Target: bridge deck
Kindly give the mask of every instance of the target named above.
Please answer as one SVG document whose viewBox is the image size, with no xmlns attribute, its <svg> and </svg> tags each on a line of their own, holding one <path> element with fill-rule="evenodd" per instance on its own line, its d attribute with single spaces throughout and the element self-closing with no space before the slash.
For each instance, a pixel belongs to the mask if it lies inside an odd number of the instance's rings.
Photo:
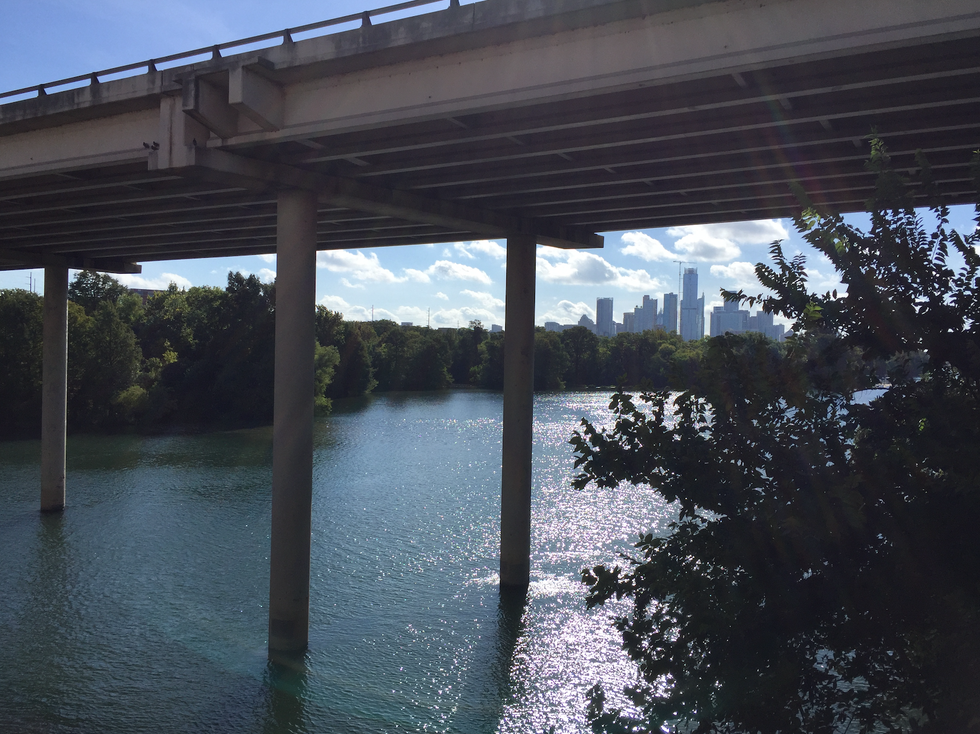
<svg viewBox="0 0 980 734">
<path fill-rule="evenodd" d="M 816 202 L 842 211 L 860 210 L 871 191 L 867 138 L 873 128 L 884 138 L 898 167 L 913 166 L 915 150 L 925 151 L 949 204 L 967 202 L 973 193 L 968 163 L 980 143 L 980 12 L 967 0 L 920 3 L 781 0 L 760 3 L 632 0 L 489 0 L 295 42 L 39 95 L 0 105 L 0 269 L 59 263 L 124 270 L 139 261 L 275 252 L 277 190 L 288 186 L 318 191 L 318 249 L 360 248 L 534 233 L 541 243 L 572 247 L 600 246 L 596 232 L 786 216 L 797 206 L 789 184 L 798 181 Z"/>
</svg>

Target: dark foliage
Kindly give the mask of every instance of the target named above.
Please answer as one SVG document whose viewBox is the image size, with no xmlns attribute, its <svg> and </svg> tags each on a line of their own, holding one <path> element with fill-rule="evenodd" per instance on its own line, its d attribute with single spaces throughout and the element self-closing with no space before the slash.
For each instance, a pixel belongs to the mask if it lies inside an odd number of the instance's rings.
<svg viewBox="0 0 980 734">
<path fill-rule="evenodd" d="M 787 260 L 777 242 L 772 248 L 774 267 L 759 265 L 756 274 L 776 296 L 749 298 L 740 293 L 725 294 L 794 319 L 796 336 L 785 351 L 751 338 L 712 338 L 690 389 L 673 398 L 667 391 L 612 399 L 616 422 L 608 431 L 587 424 L 574 437 L 578 485 L 614 486 L 622 481 L 648 485 L 677 507 L 678 517 L 664 536 L 643 535 L 625 564 L 583 571 L 590 607 L 618 597 L 630 600 L 628 611 L 617 619 L 626 650 L 638 665 L 643 683 L 629 692 L 639 711 L 635 715 L 609 709 L 599 686 L 592 693 L 590 715 L 595 731 L 786 732 L 967 732 L 980 730 L 980 547 L 975 540 L 980 511 L 980 477 L 974 454 L 980 446 L 980 364 L 977 235 L 962 236 L 948 228 L 948 212 L 937 200 L 925 216 L 913 210 L 911 192 L 932 192 L 928 166 L 913 183 L 888 170 L 885 149 L 876 141 L 870 166 L 879 176 L 867 234 L 834 215 L 806 207 L 795 223 L 804 238 L 833 262 L 847 288 L 846 295 L 809 293 L 802 256 Z M 873 400 L 854 393 L 877 382 L 883 368 L 888 378 Z"/>
<path fill-rule="evenodd" d="M 40 418 L 43 318 L 41 297 L 24 289 L 0 290 L 0 364 L 4 365 L 0 373 L 0 403 L 7 420 L 0 424 L 0 435 L 35 434 L 40 428 Z"/>
<path fill-rule="evenodd" d="M 84 270 L 77 273 L 69 285 L 68 294 L 69 299 L 82 307 L 87 314 L 92 314 L 102 302 L 107 302 L 114 306 L 121 297 L 128 294 L 128 289 L 109 275 L 89 270 Z"/>
</svg>

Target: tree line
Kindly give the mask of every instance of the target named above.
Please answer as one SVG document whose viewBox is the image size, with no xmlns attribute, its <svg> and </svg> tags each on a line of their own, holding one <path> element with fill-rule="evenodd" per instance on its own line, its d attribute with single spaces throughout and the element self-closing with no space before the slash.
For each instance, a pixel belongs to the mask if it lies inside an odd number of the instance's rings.
<svg viewBox="0 0 980 734">
<path fill-rule="evenodd" d="M 275 287 L 239 273 L 229 273 L 226 287 L 169 288 L 144 300 L 109 275 L 80 270 L 69 285 L 68 421 L 70 430 L 162 429 L 256 425 L 272 421 L 273 401 Z M 315 378 L 314 393 L 317 406 L 324 410 L 334 398 L 362 396 L 371 392 L 436 390 L 462 385 L 498 390 L 503 388 L 504 334 L 489 332 L 478 320 L 455 330 L 401 325 L 385 320 L 367 322 L 345 321 L 342 315 L 318 305 L 316 309 Z M 683 342 L 678 335 L 659 330 L 601 338 L 582 326 L 559 332 L 535 331 L 535 390 L 556 390 L 618 385 L 680 388 L 697 379 L 705 342 Z M 0 290 L 0 403 L 8 407 L 0 418 L 0 436 L 13 437 L 36 435 L 40 428 L 43 297 L 21 289 Z"/>
</svg>

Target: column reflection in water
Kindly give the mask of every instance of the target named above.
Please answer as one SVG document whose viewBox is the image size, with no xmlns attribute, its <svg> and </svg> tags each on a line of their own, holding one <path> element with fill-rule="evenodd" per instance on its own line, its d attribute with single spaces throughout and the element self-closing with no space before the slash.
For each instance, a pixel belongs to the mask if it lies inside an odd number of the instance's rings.
<svg viewBox="0 0 980 734">
<path fill-rule="evenodd" d="M 28 665 L 36 671 L 34 680 L 24 682 L 24 689 L 4 690 L 4 696 L 10 696 L 15 701 L 23 696 L 29 704 L 19 708 L 21 712 L 30 711 L 35 720 L 32 725 L 57 724 L 70 727 L 81 722 L 72 706 L 66 706 L 76 689 L 85 683 L 77 679 L 85 675 L 73 663 L 77 655 L 79 635 L 84 634 L 84 623 L 80 617 L 78 599 L 74 598 L 77 586 L 72 556 L 64 527 L 65 518 L 60 514 L 44 514 L 39 517 L 32 551 L 22 559 L 27 561 L 29 587 L 26 602 L 22 607 L 18 627 L 26 636 L 11 647 L 4 644 L 6 664 L 23 667 Z M 26 730 L 32 730 L 31 720 L 24 722 Z"/>
<path fill-rule="evenodd" d="M 528 597 L 527 592 L 523 590 L 515 590 L 504 588 L 500 592 L 497 616 L 496 636 L 494 640 L 494 657 L 491 663 L 489 680 L 496 683 L 499 711 L 503 712 L 504 702 L 514 695 L 512 673 L 515 650 L 524 631 Z"/>
<path fill-rule="evenodd" d="M 305 700 L 308 695 L 308 675 L 307 654 L 303 652 L 287 652 L 275 651 L 270 653 L 265 675 L 267 716 L 263 727 L 264 734 L 305 734 L 309 731 L 305 706 Z"/>
</svg>

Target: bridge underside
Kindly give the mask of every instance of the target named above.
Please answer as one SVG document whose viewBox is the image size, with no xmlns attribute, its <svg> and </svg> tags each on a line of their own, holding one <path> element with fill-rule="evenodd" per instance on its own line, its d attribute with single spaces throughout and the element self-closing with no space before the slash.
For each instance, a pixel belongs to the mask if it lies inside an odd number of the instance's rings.
<svg viewBox="0 0 980 734">
<path fill-rule="evenodd" d="M 499 43 L 510 16 L 487 20 L 488 31 L 465 34 L 482 3 L 433 14 L 447 29 L 430 20 L 417 44 L 364 54 L 379 67 L 359 70 L 344 52 L 314 63 L 280 46 L 248 58 L 228 57 L 166 71 L 22 101 L 0 107 L 0 269 L 59 263 L 121 269 L 139 261 L 276 252 L 276 191 L 291 186 L 318 191 L 317 249 L 363 248 L 535 233 L 540 243 L 571 247 L 602 246 L 595 232 L 789 216 L 798 206 L 789 184 L 800 183 L 815 203 L 842 211 L 862 210 L 874 178 L 865 168 L 871 131 L 883 137 L 898 168 L 913 167 L 916 150 L 925 152 L 948 204 L 964 203 L 973 195 L 968 160 L 980 144 L 980 18 L 969 18 L 970 30 L 954 32 L 934 19 L 912 40 L 896 40 L 895 31 L 861 34 L 849 48 L 838 31 L 865 18 L 845 18 L 816 41 L 770 40 L 780 27 L 755 32 L 750 12 L 729 10 L 725 23 L 746 22 L 746 30 L 726 34 L 680 12 L 651 14 L 645 2 L 582 2 L 560 3 L 508 47 Z M 410 76 L 420 89 L 392 99 L 393 112 L 370 101 L 379 93 L 395 94 Z M 676 44 L 702 44 L 690 52 L 667 48 L 662 59 L 645 47 L 667 42 L 662 32 L 680 37 Z M 40 162 L 20 150 L 62 146 L 58 160 Z M 541 46 L 560 21 L 570 28 L 554 53 Z M 624 56 L 612 61 L 562 64 L 561 55 Z M 98 125 L 122 143 L 100 141 L 92 153 L 84 147 Z M 270 111 L 249 99 L 267 88 L 281 96 Z M 407 71 L 401 80 L 384 66 L 396 50 Z M 465 51 L 445 46 L 454 27 L 468 43 Z M 680 2 L 706 14 L 731 4 Z M 309 80 L 333 73 L 341 80 L 325 90 Z M 366 42 L 385 25 L 345 33 Z M 730 37 L 744 40 L 744 49 L 713 48 Z M 819 2 L 819 18 L 844 11 Z M 558 12 L 564 6 L 586 6 L 591 12 Z M 521 53 L 540 70 L 520 69 Z M 173 148 L 181 143 L 196 147 L 188 156 Z M 794 31 L 804 40 L 816 32 L 806 27 Z M 428 89 L 440 90 L 444 99 L 429 101 Z M 812 2 L 781 3 L 774 10 Z M 648 67 L 636 70 L 636 53 Z M 296 49 L 323 39 L 292 43 Z M 783 47 L 802 44 L 799 55 Z"/>
</svg>

